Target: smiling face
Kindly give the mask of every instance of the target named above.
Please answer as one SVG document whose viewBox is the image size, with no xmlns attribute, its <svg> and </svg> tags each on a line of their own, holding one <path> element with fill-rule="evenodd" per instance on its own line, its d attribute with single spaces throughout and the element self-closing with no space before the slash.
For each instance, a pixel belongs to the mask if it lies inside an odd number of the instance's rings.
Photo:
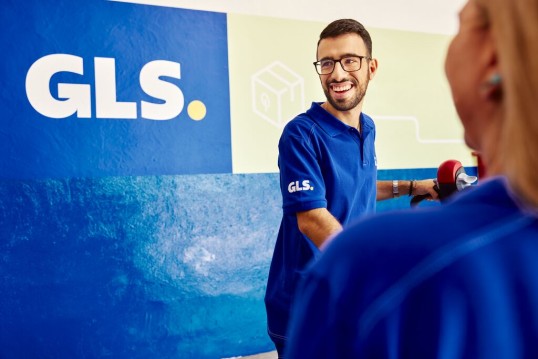
<svg viewBox="0 0 538 359">
<path fill-rule="evenodd" d="M 368 86 L 369 80 L 372 79 L 377 67 L 377 62 L 374 60 L 367 60 L 366 58 L 362 60 L 362 65 L 360 70 L 352 72 L 348 72 L 344 71 L 340 63 L 336 63 L 333 72 L 327 75 L 320 75 L 321 84 L 329 105 L 336 111 L 341 112 L 346 112 L 355 109 L 360 109 Z M 317 55 L 317 60 L 329 59 L 338 60 L 346 56 L 370 56 L 363 40 L 358 34 L 350 33 L 334 37 L 325 38 L 321 40 L 318 46 Z"/>
</svg>

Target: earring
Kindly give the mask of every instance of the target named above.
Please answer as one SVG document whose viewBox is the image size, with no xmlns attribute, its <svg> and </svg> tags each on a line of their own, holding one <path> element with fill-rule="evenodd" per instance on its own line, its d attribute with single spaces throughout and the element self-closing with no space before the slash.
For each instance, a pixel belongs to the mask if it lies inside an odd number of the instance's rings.
<svg viewBox="0 0 538 359">
<path fill-rule="evenodd" d="M 496 73 L 495 73 L 489 78 L 488 83 L 489 85 L 494 86 L 500 85 L 502 81 L 502 78 L 500 74 Z"/>
<path fill-rule="evenodd" d="M 482 84 L 481 88 L 481 92 L 485 99 L 491 100 L 498 101 L 502 98 L 502 76 L 498 73 L 493 73 L 486 82 Z"/>
</svg>

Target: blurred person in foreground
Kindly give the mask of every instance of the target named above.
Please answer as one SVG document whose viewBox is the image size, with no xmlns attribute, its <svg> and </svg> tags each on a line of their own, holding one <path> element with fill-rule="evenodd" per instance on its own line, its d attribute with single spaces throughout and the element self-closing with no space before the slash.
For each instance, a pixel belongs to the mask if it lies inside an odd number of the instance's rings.
<svg viewBox="0 0 538 359">
<path fill-rule="evenodd" d="M 455 105 L 464 128 L 466 144 L 480 153 L 489 177 L 478 185 L 457 195 L 443 206 L 382 214 L 358 222 L 344 230 L 326 245 L 318 260 L 309 267 L 299 285 L 291 316 L 286 358 L 497 358 L 538 358 L 538 179 L 535 174 L 538 163 L 538 0 L 469 0 L 460 13 L 459 31 L 452 41 L 447 53 L 445 68 Z"/>
</svg>

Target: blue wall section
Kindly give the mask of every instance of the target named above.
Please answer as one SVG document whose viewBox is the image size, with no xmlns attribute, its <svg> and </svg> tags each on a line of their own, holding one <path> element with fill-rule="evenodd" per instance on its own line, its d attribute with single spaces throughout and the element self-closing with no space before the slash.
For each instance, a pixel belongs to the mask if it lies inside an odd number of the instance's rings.
<svg viewBox="0 0 538 359">
<path fill-rule="evenodd" d="M 21 179 L 101 176 L 230 173 L 232 169 L 226 14 L 96 0 L 59 1 L 54 4 L 38 0 L 30 0 L 22 2 L 7 2 L 0 13 L 0 45 L 3 55 L 0 65 L 2 118 L 0 124 L 0 178 Z M 91 113 L 84 115 L 80 111 L 55 119 L 47 111 L 57 111 L 78 96 L 60 96 L 60 86 L 71 86 L 70 92 L 86 89 L 90 92 L 79 103 L 87 104 Z M 158 113 L 165 115 L 164 105 L 167 91 L 172 93 L 172 103 L 183 96 L 184 106 L 177 105 L 178 114 L 164 120 L 147 119 L 142 111 L 142 101 L 158 107 Z M 81 73 L 74 73 L 58 55 L 75 57 L 82 62 Z M 115 64 L 100 76 L 105 85 L 98 87 L 96 64 L 104 59 Z M 205 109 L 205 117 L 193 119 L 188 110 L 191 103 L 197 103 Z M 125 117 L 123 109 L 113 118 L 109 109 L 124 106 L 134 106 L 134 118 Z M 155 62 L 154 76 L 147 80 L 141 79 L 142 68 Z M 174 76 L 166 75 L 163 64 L 157 61 L 163 61 L 179 70 Z M 108 109 L 103 116 L 98 113 L 97 93 L 105 97 L 100 108 Z M 47 60 L 47 66 L 31 72 L 31 68 Z M 142 87 L 154 83 L 151 95 Z M 50 75 L 47 68 L 55 68 Z"/>
<path fill-rule="evenodd" d="M 4 181 L 0 183 L 0 311 L 0 358 L 217 358 L 271 350 L 266 334 L 263 297 L 267 273 L 281 215 L 278 174 L 266 175 L 213 175 L 50 180 L 36 181 Z"/>
<path fill-rule="evenodd" d="M 131 177 L 112 177 L 96 179 L 67 179 L 0 182 L 0 319 L 0 358 L 218 358 L 257 353 L 273 349 L 267 336 L 263 298 L 268 270 L 281 216 L 281 202 L 278 174 L 238 175 L 216 175 Z M 436 169 L 379 171 L 380 179 L 435 177 Z M 378 211 L 409 207 L 409 196 L 378 203 Z"/>
</svg>

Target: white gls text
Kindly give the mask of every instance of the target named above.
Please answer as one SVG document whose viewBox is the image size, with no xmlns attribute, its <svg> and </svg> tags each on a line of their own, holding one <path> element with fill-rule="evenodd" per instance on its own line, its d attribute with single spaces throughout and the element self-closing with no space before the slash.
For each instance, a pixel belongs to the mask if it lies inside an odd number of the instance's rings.
<svg viewBox="0 0 538 359">
<path fill-rule="evenodd" d="M 28 99 L 33 108 L 42 115 L 52 118 L 66 118 L 76 113 L 78 118 L 91 118 L 92 114 L 91 97 L 91 84 L 58 83 L 58 100 L 51 93 L 49 87 L 52 76 L 60 72 L 68 72 L 83 75 L 83 58 L 67 54 L 52 54 L 43 57 L 34 62 L 27 72 L 25 87 Z M 142 90 L 148 95 L 158 99 L 162 103 L 156 103 L 141 101 L 141 117 L 150 120 L 169 120 L 179 116 L 184 106 L 184 96 L 181 90 L 174 84 L 160 79 L 161 75 L 177 79 L 181 79 L 181 71 L 179 63 L 163 60 L 156 60 L 143 65 L 139 75 L 139 82 Z M 136 102 L 118 102 L 116 98 L 115 58 L 94 57 L 95 79 L 95 106 L 97 118 L 134 119 L 138 118 Z"/>
<path fill-rule="evenodd" d="M 313 190 L 315 188 L 314 187 L 310 185 L 309 180 L 303 180 L 302 182 L 296 181 L 289 183 L 288 188 L 289 193 L 293 193 L 299 191 Z"/>
</svg>

